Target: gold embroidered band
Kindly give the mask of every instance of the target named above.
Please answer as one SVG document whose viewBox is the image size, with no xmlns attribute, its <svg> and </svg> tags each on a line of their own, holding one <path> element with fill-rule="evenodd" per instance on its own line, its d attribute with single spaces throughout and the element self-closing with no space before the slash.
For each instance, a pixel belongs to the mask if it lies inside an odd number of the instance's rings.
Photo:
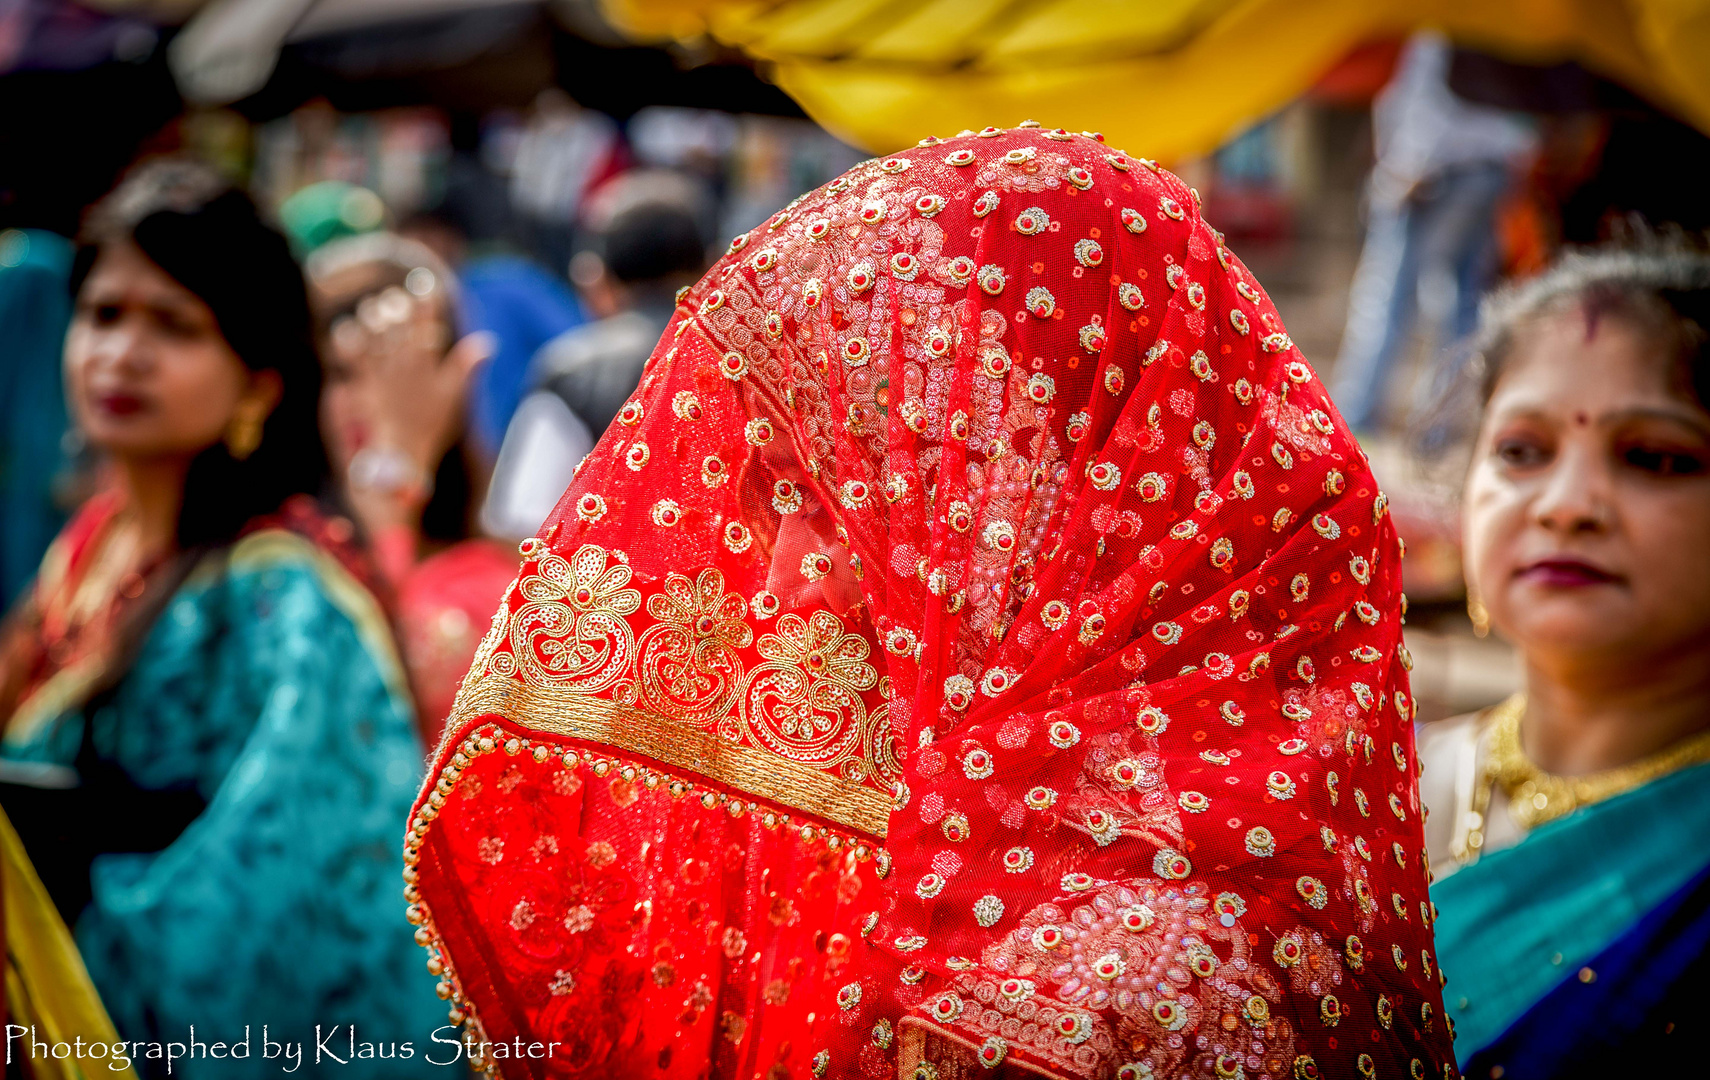
<svg viewBox="0 0 1710 1080">
<path fill-rule="evenodd" d="M 447 729 L 448 734 L 467 720 L 493 713 L 524 726 L 629 751 L 706 778 L 759 799 L 804 812 L 881 840 L 886 834 L 891 802 L 886 793 L 753 747 L 738 745 L 658 714 L 570 690 L 529 685 L 507 677 L 488 674 L 465 686 Z"/>
</svg>

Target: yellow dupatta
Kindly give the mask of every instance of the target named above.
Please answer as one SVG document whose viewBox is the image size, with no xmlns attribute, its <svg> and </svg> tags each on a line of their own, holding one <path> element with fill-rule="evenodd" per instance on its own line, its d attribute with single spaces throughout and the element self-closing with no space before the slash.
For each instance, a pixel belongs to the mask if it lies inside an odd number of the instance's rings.
<svg viewBox="0 0 1710 1080">
<path fill-rule="evenodd" d="M 6 815 L 0 810 L 0 905 L 4 912 L 6 1023 L 33 1029 L 34 1040 L 50 1045 L 105 1043 L 109 1048 L 108 1057 L 36 1058 L 28 1062 L 29 1075 L 44 1080 L 90 1080 L 94 1077 L 136 1077 L 128 1059 L 122 1068 L 115 1068 L 110 1049 L 120 1040 L 88 974 L 72 936 L 47 893 Z M 13 1053 L 29 1054 L 29 1036 L 10 1047 Z"/>
</svg>

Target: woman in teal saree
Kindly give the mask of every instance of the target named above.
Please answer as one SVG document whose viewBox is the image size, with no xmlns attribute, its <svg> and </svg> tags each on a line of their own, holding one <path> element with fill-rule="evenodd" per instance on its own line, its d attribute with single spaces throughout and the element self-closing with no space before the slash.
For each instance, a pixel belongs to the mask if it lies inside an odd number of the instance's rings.
<svg viewBox="0 0 1710 1080">
<path fill-rule="evenodd" d="M 1498 628 L 1520 648 L 1528 692 L 1477 714 L 1429 726 L 1420 741 L 1439 956 L 1462 1069 L 1470 1078 L 1665 1075 L 1695 1059 L 1685 1031 L 1702 1027 L 1710 981 L 1710 638 L 1710 256 L 1668 249 L 1577 254 L 1487 308 L 1485 411 L 1465 497 L 1466 557 L 1474 623 Z"/>
<path fill-rule="evenodd" d="M 93 984 L 142 1076 L 250 1076 L 280 1070 L 367 1077 L 424 1075 L 430 1034 L 444 1017 L 399 910 L 402 864 L 396 840 L 419 779 L 422 756 L 404 678 L 381 607 L 353 570 L 350 527 L 314 509 L 327 470 L 315 421 L 319 378 L 303 281 L 280 236 L 261 223 L 251 202 L 198 168 L 171 162 L 143 168 L 96 210 L 73 277 L 79 293 L 66 348 L 67 386 L 78 425 L 109 461 L 108 484 L 73 519 L 50 550 L 29 595 L 9 620 L 0 662 L 0 801 L 74 939 Z"/>
</svg>

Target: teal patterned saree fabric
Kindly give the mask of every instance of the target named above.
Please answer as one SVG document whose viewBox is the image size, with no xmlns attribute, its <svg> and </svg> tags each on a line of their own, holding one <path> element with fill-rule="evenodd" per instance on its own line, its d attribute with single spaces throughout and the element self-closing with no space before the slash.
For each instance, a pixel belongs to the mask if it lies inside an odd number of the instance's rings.
<svg viewBox="0 0 1710 1080">
<path fill-rule="evenodd" d="M 92 901 L 74 923 L 77 944 L 123 1039 L 187 1041 L 191 1024 L 199 1041 L 251 1039 L 250 1061 L 178 1060 L 174 1077 L 267 1076 L 284 1062 L 262 1062 L 263 1038 L 303 1043 L 303 1075 L 331 1074 L 351 1079 L 431 1074 L 429 1034 L 446 1020 L 402 914 L 399 837 L 421 774 L 422 757 L 404 679 L 380 607 L 328 556 L 297 535 L 269 530 L 252 534 L 199 566 L 166 605 L 117 691 L 89 712 L 94 748 L 145 790 L 193 786 L 207 807 L 168 847 L 150 854 L 101 854 L 91 867 Z M 4 756 L 69 765 L 79 753 L 85 710 L 77 709 L 6 736 Z M 315 1068 L 316 1024 L 327 1049 L 348 1065 L 326 1057 Z M 145 1075 L 164 1071 L 164 1061 L 137 1060 Z"/>
<path fill-rule="evenodd" d="M 1436 883 L 1430 893 L 1440 912 L 1435 930 L 1439 962 L 1447 981 L 1443 1000 L 1457 1028 L 1456 1051 L 1463 1063 L 1498 1037 L 1559 985 L 1574 978 L 1582 965 L 1617 940 L 1707 866 L 1704 838 L 1710 831 L 1710 764 L 1667 775 L 1621 796 L 1585 808 L 1535 830 L 1516 846 L 1490 854 Z"/>
</svg>

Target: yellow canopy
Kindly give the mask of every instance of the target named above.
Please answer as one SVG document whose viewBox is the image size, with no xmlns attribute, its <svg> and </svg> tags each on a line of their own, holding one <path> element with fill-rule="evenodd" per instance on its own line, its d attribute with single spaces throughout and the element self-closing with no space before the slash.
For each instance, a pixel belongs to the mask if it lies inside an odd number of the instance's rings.
<svg viewBox="0 0 1710 1080">
<path fill-rule="evenodd" d="M 708 35 L 764 63 L 773 79 L 825 128 L 876 153 L 896 150 L 923 137 L 1033 118 L 1047 125 L 1103 132 L 1114 146 L 1167 160 L 1212 149 L 1239 129 L 1299 95 L 1357 43 L 1422 27 L 1439 27 L 1459 41 L 1517 61 L 1543 63 L 1577 60 L 1710 132 L 1710 0 L 600 0 L 611 23 L 639 40 L 688 40 Z"/>
</svg>

